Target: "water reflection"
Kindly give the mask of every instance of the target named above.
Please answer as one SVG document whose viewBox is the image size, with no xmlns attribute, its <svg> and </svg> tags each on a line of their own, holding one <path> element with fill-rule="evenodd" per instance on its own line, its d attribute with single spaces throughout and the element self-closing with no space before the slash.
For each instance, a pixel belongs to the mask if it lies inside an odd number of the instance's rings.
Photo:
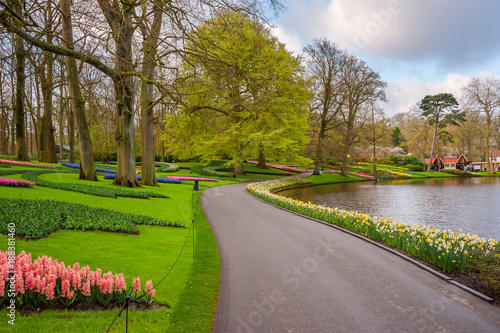
<svg viewBox="0 0 500 333">
<path fill-rule="evenodd" d="M 331 207 L 361 212 L 374 216 L 386 217 L 410 224 L 429 225 L 440 229 L 447 228 L 457 231 L 461 228 L 464 233 L 475 233 L 482 237 L 500 240 L 500 178 L 485 178 L 476 177 L 470 178 L 435 179 L 420 179 L 354 183 L 315 186 L 282 191 L 278 193 L 284 196 Z"/>
</svg>

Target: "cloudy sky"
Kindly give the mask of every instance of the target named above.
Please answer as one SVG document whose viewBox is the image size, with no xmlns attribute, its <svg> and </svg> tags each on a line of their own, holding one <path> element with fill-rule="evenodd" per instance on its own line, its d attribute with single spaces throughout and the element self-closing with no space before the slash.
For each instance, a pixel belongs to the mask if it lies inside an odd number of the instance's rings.
<svg viewBox="0 0 500 333">
<path fill-rule="evenodd" d="M 451 92 L 460 102 L 461 88 L 473 76 L 494 75 L 500 78 L 500 1 L 495 0 L 298 0 L 286 0 L 287 11 L 272 21 L 275 33 L 288 49 L 300 55 L 304 46 L 311 43 L 314 38 L 326 38 L 363 60 L 388 83 L 387 95 L 390 102 L 384 105 L 386 116 L 392 116 L 399 112 L 407 112 L 409 108 L 428 94 Z"/>
</svg>

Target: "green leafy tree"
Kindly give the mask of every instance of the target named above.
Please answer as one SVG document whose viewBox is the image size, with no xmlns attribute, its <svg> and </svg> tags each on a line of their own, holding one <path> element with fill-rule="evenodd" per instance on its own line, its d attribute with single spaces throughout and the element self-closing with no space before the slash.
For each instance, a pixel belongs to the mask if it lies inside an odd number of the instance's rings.
<svg viewBox="0 0 500 333">
<path fill-rule="evenodd" d="M 434 132 L 432 145 L 431 149 L 430 160 L 428 167 L 428 172 L 430 170 L 438 137 L 439 131 L 445 128 L 449 125 L 459 126 L 459 123 L 466 121 L 465 116 L 465 112 L 461 112 L 458 108 L 458 103 L 455 98 L 451 93 L 443 93 L 435 95 L 427 95 L 421 100 L 420 108 L 422 111 L 421 116 L 427 117 L 429 125 L 434 125 Z"/>
<path fill-rule="evenodd" d="M 401 144 L 406 141 L 406 140 L 399 126 L 397 126 L 392 130 L 391 135 L 391 139 L 394 146 L 395 147 L 401 147 Z"/>
<path fill-rule="evenodd" d="M 181 91 L 186 95 L 185 103 L 178 113 L 169 117 L 167 124 L 168 131 L 167 136 L 177 155 L 181 157 L 201 156 L 205 160 L 215 156 L 227 155 L 233 159 L 236 174 L 243 174 L 243 163 L 249 156 L 256 156 L 264 150 L 268 156 L 278 159 L 294 160 L 298 158 L 307 143 L 307 106 L 309 95 L 307 82 L 303 78 L 303 70 L 300 59 L 292 55 L 272 34 L 268 28 L 252 20 L 247 15 L 228 11 L 200 25 L 193 35 L 193 39 L 186 49 L 187 54 L 180 80 Z"/>
</svg>

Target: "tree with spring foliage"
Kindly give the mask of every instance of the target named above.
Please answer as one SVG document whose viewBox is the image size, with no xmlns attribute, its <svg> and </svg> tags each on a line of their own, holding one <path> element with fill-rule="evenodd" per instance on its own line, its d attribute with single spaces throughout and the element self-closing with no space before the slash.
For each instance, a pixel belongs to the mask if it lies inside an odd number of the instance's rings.
<svg viewBox="0 0 500 333">
<path fill-rule="evenodd" d="M 227 155 L 232 158 L 236 174 L 243 174 L 243 163 L 249 156 L 257 156 L 263 147 L 267 157 L 293 160 L 299 157 L 307 142 L 307 106 L 309 95 L 307 82 L 303 78 L 303 69 L 299 58 L 292 55 L 271 33 L 269 29 L 240 12 L 227 11 L 199 26 L 186 50 L 191 56 L 186 58 L 182 75 L 182 91 L 186 96 L 186 106 L 180 110 L 178 114 L 170 117 L 168 125 L 172 144 L 180 157 L 200 156 L 207 160 L 213 156 Z"/>
</svg>

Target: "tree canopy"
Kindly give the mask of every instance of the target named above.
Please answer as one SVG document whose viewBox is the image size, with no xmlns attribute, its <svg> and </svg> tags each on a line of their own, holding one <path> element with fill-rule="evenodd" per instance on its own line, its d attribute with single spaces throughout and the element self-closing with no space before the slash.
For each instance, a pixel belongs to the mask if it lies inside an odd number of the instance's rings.
<svg viewBox="0 0 500 333">
<path fill-rule="evenodd" d="M 421 115 L 428 118 L 429 125 L 434 125 L 434 132 L 428 169 L 430 170 L 434 156 L 434 152 L 437 140 L 439 136 L 439 130 L 445 128 L 449 125 L 453 125 L 458 126 L 460 122 L 466 121 L 465 116 L 465 112 L 461 112 L 458 108 L 458 103 L 454 96 L 450 93 L 443 93 L 435 95 L 427 95 L 421 100 L 420 108 L 422 111 Z M 450 140 L 449 135 L 446 135 L 446 140 Z"/>
<path fill-rule="evenodd" d="M 268 157 L 291 160 L 298 159 L 307 142 L 307 105 L 309 98 L 308 84 L 303 77 L 304 70 L 299 57 L 295 57 L 274 37 L 269 29 L 242 13 L 227 11 L 200 25 L 193 34 L 191 41 L 186 47 L 186 51 L 189 55 L 185 60 L 180 80 L 180 90 L 184 95 L 185 105 L 175 114 L 168 119 L 169 135 L 176 154 L 182 157 L 197 156 L 208 159 L 214 156 L 227 156 L 233 159 L 236 173 L 242 173 L 242 162 L 249 157 L 257 156 L 260 148 L 264 148 Z"/>
</svg>

